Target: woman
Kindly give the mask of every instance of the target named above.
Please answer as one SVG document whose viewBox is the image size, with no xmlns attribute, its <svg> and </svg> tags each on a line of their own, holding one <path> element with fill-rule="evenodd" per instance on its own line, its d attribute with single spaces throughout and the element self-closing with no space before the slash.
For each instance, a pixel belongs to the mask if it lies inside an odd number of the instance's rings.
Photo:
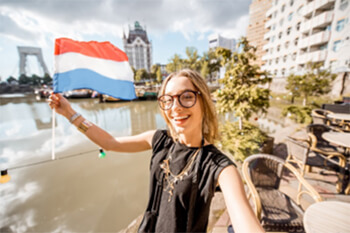
<svg viewBox="0 0 350 233">
<path fill-rule="evenodd" d="M 155 130 L 132 136 L 115 138 L 74 111 L 67 100 L 57 93 L 50 96 L 49 103 L 50 107 L 55 109 L 57 113 L 62 114 L 91 140 L 104 149 L 119 152 L 137 152 L 152 149 L 151 167 L 150 194 L 148 206 L 139 230 L 141 232 L 205 232 L 207 227 L 210 203 L 214 194 L 216 186 L 220 185 L 235 232 L 264 232 L 248 203 L 240 176 L 233 163 L 212 144 L 218 139 L 218 130 L 215 109 L 211 99 L 209 90 L 203 78 L 196 72 L 186 69 L 170 75 L 163 81 L 158 100 L 161 112 L 170 130 Z"/>
</svg>

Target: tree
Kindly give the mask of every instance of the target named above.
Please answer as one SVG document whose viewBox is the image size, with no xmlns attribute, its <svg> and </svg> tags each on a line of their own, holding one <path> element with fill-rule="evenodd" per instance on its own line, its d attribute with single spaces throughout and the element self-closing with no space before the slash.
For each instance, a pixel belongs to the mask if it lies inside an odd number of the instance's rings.
<svg viewBox="0 0 350 233">
<path fill-rule="evenodd" d="M 292 92 L 292 96 L 299 96 L 303 97 L 303 106 L 306 106 L 308 97 L 313 96 L 318 96 L 329 93 L 331 90 L 331 82 L 336 78 L 336 74 L 331 74 L 329 70 L 325 69 L 322 69 L 322 63 L 312 63 L 310 62 L 306 64 L 306 73 L 303 75 L 296 75 L 292 74 L 287 78 L 287 82 L 286 89 Z"/>
<path fill-rule="evenodd" d="M 5 81 L 8 81 L 6 82 L 10 84 L 14 82 L 17 83 L 17 80 L 12 76 L 11 76 Z"/>
<path fill-rule="evenodd" d="M 201 68 L 200 57 L 196 48 L 194 47 L 186 47 L 186 53 L 187 59 L 184 59 L 184 66 L 192 70 L 196 70 L 196 71 L 200 72 Z"/>
<path fill-rule="evenodd" d="M 162 75 L 160 67 L 159 68 L 156 73 L 156 79 L 158 83 L 161 83 L 162 81 Z"/>
<path fill-rule="evenodd" d="M 48 84 L 52 83 L 53 80 L 52 79 L 50 75 L 46 73 L 43 78 L 44 79 L 42 79 L 44 84 L 48 85 Z"/>
<path fill-rule="evenodd" d="M 179 54 L 174 54 L 174 56 L 170 59 L 168 64 L 166 65 L 166 69 L 168 73 L 170 73 L 175 72 L 180 70 L 184 67 L 183 62 L 183 60 Z"/>
<path fill-rule="evenodd" d="M 147 71 L 145 70 L 147 69 L 142 68 L 144 69 L 140 69 L 136 71 L 135 80 L 136 82 L 140 82 L 141 80 L 145 80 L 149 78 L 149 75 Z"/>
<path fill-rule="evenodd" d="M 240 127 L 242 124 L 242 119 L 247 120 L 250 118 L 253 113 L 266 113 L 269 106 L 269 102 L 270 90 L 262 87 L 262 86 L 271 82 L 271 79 L 266 71 L 260 71 L 260 67 L 256 65 L 251 65 L 249 60 L 255 57 L 254 53 L 256 49 L 250 45 L 246 38 L 242 37 L 238 45 L 243 47 L 242 53 L 232 53 L 226 49 L 221 48 L 217 50 L 218 55 L 222 56 L 222 62 L 226 67 L 226 72 L 224 78 L 219 81 L 223 84 L 223 88 L 219 89 L 216 94 L 217 98 L 217 108 L 220 113 L 225 113 L 234 112 L 235 116 L 239 117 Z"/>
<path fill-rule="evenodd" d="M 219 113 L 233 113 L 238 118 L 238 122 L 226 122 L 221 128 L 222 135 L 221 144 L 224 149 L 232 153 L 235 159 L 243 161 L 246 156 L 257 153 L 267 139 L 267 135 L 256 126 L 247 121 L 253 113 L 266 113 L 269 106 L 269 102 L 270 90 L 262 87 L 272 81 L 267 72 L 261 71 L 259 66 L 249 64 L 255 58 L 255 48 L 250 46 L 246 38 L 241 38 L 239 44 L 242 49 L 242 53 L 233 53 L 229 50 L 221 48 L 217 49 L 216 54 L 221 57 L 221 62 L 226 68 L 226 72 L 224 77 L 218 81 L 223 84 L 222 88 L 217 90 L 216 94 L 217 102 L 217 108 Z M 243 126 L 243 119 L 245 122 Z"/>
</svg>

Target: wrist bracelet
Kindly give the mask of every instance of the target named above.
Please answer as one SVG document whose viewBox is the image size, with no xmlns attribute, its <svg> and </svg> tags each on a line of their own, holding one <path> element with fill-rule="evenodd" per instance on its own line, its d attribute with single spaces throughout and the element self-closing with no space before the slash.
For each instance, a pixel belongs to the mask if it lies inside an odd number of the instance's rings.
<svg viewBox="0 0 350 233">
<path fill-rule="evenodd" d="M 72 123 L 80 116 L 82 115 L 76 112 L 72 117 L 71 115 L 70 121 L 69 119 L 70 123 Z"/>
<path fill-rule="evenodd" d="M 87 120 L 85 120 L 81 122 L 77 128 L 83 133 L 85 134 L 86 132 L 93 124 Z"/>
</svg>

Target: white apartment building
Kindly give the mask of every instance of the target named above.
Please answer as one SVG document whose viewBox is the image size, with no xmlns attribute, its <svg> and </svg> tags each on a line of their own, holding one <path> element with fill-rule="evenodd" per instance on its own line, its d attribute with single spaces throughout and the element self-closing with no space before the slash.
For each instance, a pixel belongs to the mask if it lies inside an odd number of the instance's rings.
<svg viewBox="0 0 350 233">
<path fill-rule="evenodd" d="M 349 61 L 350 57 L 349 38 L 350 29 L 349 24 L 350 11 L 349 0 L 273 0 L 272 7 L 267 11 L 266 16 L 270 19 L 266 22 L 265 27 L 270 30 L 263 36 L 268 42 L 263 48 L 266 52 L 262 59 L 266 62 L 262 69 L 268 71 L 276 77 L 285 77 L 292 73 L 303 73 L 305 66 L 307 62 L 323 62 L 325 68 L 331 67 L 333 71 L 339 70 L 340 67 L 350 67 Z"/>
<path fill-rule="evenodd" d="M 213 34 L 208 37 L 209 41 L 209 49 L 215 49 L 218 47 L 220 47 L 228 49 L 232 51 L 232 52 L 236 51 L 236 41 L 235 39 L 231 39 L 223 37 L 218 34 Z"/>
<path fill-rule="evenodd" d="M 128 29 L 130 30 L 127 38 L 124 33 L 123 38 L 124 49 L 128 57 L 130 65 L 136 69 L 136 70 L 145 68 L 149 73 L 152 65 L 152 45 L 148 38 L 147 33 L 141 26 L 138 21 L 136 21 L 133 30 Z"/>
</svg>

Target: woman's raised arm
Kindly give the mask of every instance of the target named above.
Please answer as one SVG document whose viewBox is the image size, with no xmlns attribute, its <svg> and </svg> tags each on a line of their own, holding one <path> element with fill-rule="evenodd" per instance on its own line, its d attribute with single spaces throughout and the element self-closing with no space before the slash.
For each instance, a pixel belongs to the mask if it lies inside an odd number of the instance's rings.
<svg viewBox="0 0 350 233">
<path fill-rule="evenodd" d="M 68 100 L 64 98 L 61 94 L 51 94 L 48 101 L 51 109 L 55 109 L 57 113 L 65 117 L 81 131 L 92 141 L 99 146 L 105 150 L 109 151 L 124 152 L 137 152 L 146 150 L 151 149 L 151 143 L 155 130 L 149 131 L 133 136 L 115 138 L 107 132 L 99 127 L 93 124 L 86 119 L 75 111 L 71 106 Z"/>
<path fill-rule="evenodd" d="M 242 232 L 264 232 L 264 231 L 253 211 L 246 197 L 246 195 L 241 177 L 237 170 L 234 166 L 228 166 L 222 170 L 219 176 L 219 181 L 220 187 L 224 196 L 225 201 L 228 212 L 235 232 L 239 233 Z"/>
</svg>

